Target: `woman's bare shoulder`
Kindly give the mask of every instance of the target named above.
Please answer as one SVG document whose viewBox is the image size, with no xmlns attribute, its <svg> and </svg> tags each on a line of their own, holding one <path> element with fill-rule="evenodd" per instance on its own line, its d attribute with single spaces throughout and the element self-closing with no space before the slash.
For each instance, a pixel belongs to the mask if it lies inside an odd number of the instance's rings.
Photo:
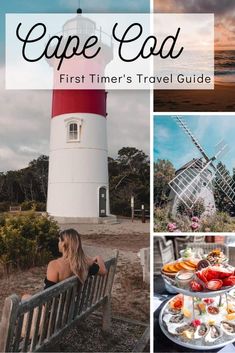
<svg viewBox="0 0 235 353">
<path fill-rule="evenodd" d="M 48 268 L 57 268 L 60 264 L 60 258 L 55 259 L 51 260 L 48 264 Z"/>
<path fill-rule="evenodd" d="M 86 259 L 88 266 L 91 266 L 94 262 L 94 258 L 87 256 Z"/>
</svg>

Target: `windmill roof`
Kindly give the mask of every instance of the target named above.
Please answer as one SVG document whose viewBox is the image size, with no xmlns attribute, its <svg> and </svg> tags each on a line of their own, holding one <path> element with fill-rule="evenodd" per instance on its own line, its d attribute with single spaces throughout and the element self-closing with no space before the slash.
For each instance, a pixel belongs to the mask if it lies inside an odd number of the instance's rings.
<svg viewBox="0 0 235 353">
<path fill-rule="evenodd" d="M 189 167 L 193 162 L 198 161 L 201 165 L 201 167 L 204 167 L 205 163 L 206 162 L 203 162 L 202 158 L 194 158 L 188 162 L 181 167 L 177 170 L 176 171 L 175 173 L 176 175 Z M 197 168 L 197 166 L 194 166 L 194 168 Z"/>
</svg>

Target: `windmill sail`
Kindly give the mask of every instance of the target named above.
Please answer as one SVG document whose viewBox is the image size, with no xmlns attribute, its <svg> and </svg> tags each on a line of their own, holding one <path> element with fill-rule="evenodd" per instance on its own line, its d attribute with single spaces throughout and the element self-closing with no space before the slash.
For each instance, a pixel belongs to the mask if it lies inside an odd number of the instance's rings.
<svg viewBox="0 0 235 353">
<path fill-rule="evenodd" d="M 218 186 L 230 200 L 235 205 L 235 182 L 224 168 L 219 163 L 216 167 L 215 161 L 229 151 L 228 145 L 223 141 L 217 144 L 215 154 L 211 159 L 207 154 L 200 143 L 187 126 L 183 119 L 177 115 L 175 118 L 177 123 L 190 138 L 194 145 L 196 146 L 203 158 L 195 159 L 187 165 L 187 167 L 173 179 L 169 184 L 171 188 L 178 197 L 188 208 L 192 208 L 196 201 L 199 199 L 202 188 L 207 188 L 212 189 L 212 181 L 215 177 L 215 181 Z"/>
<path fill-rule="evenodd" d="M 178 197 L 187 207 L 191 209 L 195 203 L 200 197 L 201 192 L 203 188 L 208 187 L 206 188 L 211 188 L 212 183 L 211 182 L 213 178 L 213 173 L 210 169 L 211 165 L 211 161 L 205 163 L 202 159 L 195 159 L 188 164 L 186 168 L 176 176 L 169 184 L 171 188 Z"/>
<path fill-rule="evenodd" d="M 216 183 L 219 187 L 230 200 L 234 205 L 235 203 L 235 182 L 231 177 L 228 172 L 229 171 L 226 171 L 222 164 L 218 164 L 217 168 L 216 169 L 216 176 L 215 181 Z"/>
<path fill-rule="evenodd" d="M 177 116 L 175 118 L 178 124 L 191 139 L 193 143 L 198 149 L 203 157 L 204 157 L 206 161 L 209 161 L 210 159 L 201 145 L 197 139 L 192 133 L 188 127 L 187 126 L 183 119 Z"/>
</svg>

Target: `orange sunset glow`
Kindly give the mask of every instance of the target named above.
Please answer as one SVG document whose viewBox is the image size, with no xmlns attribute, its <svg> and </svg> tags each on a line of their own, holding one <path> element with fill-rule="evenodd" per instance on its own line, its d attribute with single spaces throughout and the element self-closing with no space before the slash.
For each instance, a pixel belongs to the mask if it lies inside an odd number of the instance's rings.
<svg viewBox="0 0 235 353">
<path fill-rule="evenodd" d="M 154 0 L 154 11 L 157 13 L 167 13 L 165 12 L 174 13 L 215 13 L 215 50 L 235 50 L 235 0 Z"/>
</svg>

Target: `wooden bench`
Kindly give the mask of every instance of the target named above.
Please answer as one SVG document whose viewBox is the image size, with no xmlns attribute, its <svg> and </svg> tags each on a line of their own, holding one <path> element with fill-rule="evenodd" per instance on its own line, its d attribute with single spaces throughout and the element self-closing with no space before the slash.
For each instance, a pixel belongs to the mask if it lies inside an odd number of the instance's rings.
<svg viewBox="0 0 235 353">
<path fill-rule="evenodd" d="M 9 211 L 13 213 L 16 212 L 21 212 L 21 206 L 10 206 Z"/>
<path fill-rule="evenodd" d="M 14 294 L 6 298 L 3 309 L 2 318 L 0 325 L 0 352 L 33 352 L 44 351 L 48 343 L 53 344 L 57 340 L 59 335 L 70 328 L 80 320 L 84 318 L 101 306 L 103 310 L 103 331 L 109 331 L 111 324 L 111 292 L 117 263 L 118 251 L 115 251 L 115 255 L 105 262 L 108 273 L 104 276 L 97 275 L 88 278 L 82 286 L 75 275 L 49 288 L 34 295 L 27 300 L 21 301 L 20 297 Z M 23 326 L 25 333 L 22 335 Z M 23 325 L 23 320 L 26 324 Z"/>
</svg>

